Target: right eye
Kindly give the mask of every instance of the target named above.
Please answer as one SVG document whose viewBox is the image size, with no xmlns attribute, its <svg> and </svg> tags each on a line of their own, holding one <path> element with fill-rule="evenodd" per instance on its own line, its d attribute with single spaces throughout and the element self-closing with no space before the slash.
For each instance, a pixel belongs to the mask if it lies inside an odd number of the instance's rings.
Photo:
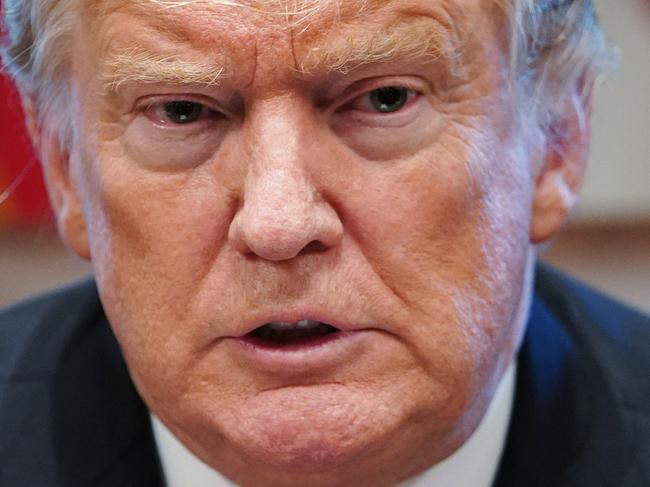
<svg viewBox="0 0 650 487">
<path fill-rule="evenodd" d="M 187 101 L 173 101 L 164 104 L 164 109 L 167 119 L 174 123 L 183 124 L 191 123 L 197 121 L 201 116 L 205 108 L 204 105 L 195 102 Z"/>
<path fill-rule="evenodd" d="M 199 122 L 206 119 L 212 119 L 219 116 L 219 112 L 213 110 L 204 104 L 190 100 L 172 100 L 154 103 L 148 106 L 145 111 L 150 118 L 155 122 L 162 125 L 188 125 Z"/>
</svg>

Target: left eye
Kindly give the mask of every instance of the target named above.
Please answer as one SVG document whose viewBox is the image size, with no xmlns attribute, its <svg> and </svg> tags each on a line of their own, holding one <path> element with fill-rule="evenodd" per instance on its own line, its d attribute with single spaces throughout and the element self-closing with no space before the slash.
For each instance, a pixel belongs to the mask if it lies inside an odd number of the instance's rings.
<svg viewBox="0 0 650 487">
<path fill-rule="evenodd" d="M 402 86 L 385 86 L 369 91 L 346 104 L 344 108 L 349 109 L 357 110 L 361 112 L 390 115 L 399 112 L 407 106 L 413 99 L 419 95 L 418 91 Z"/>
<path fill-rule="evenodd" d="M 174 124 L 187 124 L 198 121 L 205 113 L 208 109 L 203 104 L 196 102 L 184 100 L 165 102 L 162 106 L 166 120 Z"/>
<path fill-rule="evenodd" d="M 409 101 L 412 91 L 404 87 L 382 87 L 369 92 L 366 96 L 371 107 L 378 112 L 383 113 L 393 113 L 402 109 Z"/>
</svg>

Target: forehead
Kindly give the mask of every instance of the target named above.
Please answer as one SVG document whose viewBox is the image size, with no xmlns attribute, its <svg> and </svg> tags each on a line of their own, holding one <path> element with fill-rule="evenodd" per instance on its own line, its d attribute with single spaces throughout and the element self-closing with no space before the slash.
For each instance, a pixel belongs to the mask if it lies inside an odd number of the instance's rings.
<svg viewBox="0 0 650 487">
<path fill-rule="evenodd" d="M 473 51 L 486 41 L 482 34 L 495 23 L 490 18 L 489 0 L 150 0 L 105 0 L 86 3 L 82 25 L 85 41 L 93 45 L 95 64 L 121 55 L 121 62 L 135 54 L 145 60 L 153 55 L 160 67 L 169 68 L 167 61 L 181 60 L 214 68 L 209 73 L 220 73 L 219 79 L 229 79 L 231 83 L 246 83 L 265 66 L 276 66 L 270 72 L 278 71 L 277 67 L 289 67 L 295 73 L 316 74 L 336 71 L 346 73 L 350 67 L 396 60 L 433 60 L 446 56 L 454 64 L 463 62 L 464 53 Z M 114 68 L 107 62 L 108 72 Z"/>
<path fill-rule="evenodd" d="M 477 10 L 489 12 L 488 5 L 500 0 L 86 0 L 83 4 L 84 25 L 95 26 L 113 13 L 119 12 L 157 27 L 171 35 L 177 33 L 186 36 L 189 31 L 197 35 L 205 35 L 212 32 L 210 28 L 219 25 L 223 28 L 227 24 L 227 29 L 219 31 L 220 35 L 235 35 L 244 27 L 255 27 L 258 34 L 264 34 L 268 30 L 288 30 L 301 34 L 312 33 L 355 22 L 362 23 L 379 14 L 388 16 L 392 13 L 429 15 L 449 24 L 449 27 L 459 27 L 474 16 Z"/>
<path fill-rule="evenodd" d="M 240 14 L 246 17 L 250 17 L 262 14 L 279 22 L 295 25 L 303 24 L 314 19 L 328 16 L 342 18 L 356 16 L 392 3 L 400 3 L 399 0 L 87 0 L 84 4 L 85 11 L 95 16 L 101 16 L 116 10 L 127 9 L 134 13 L 149 14 L 164 19 L 177 18 L 184 15 L 201 13 L 220 12 L 229 16 Z"/>
<path fill-rule="evenodd" d="M 255 26 L 260 34 L 271 26 L 275 29 L 309 29 L 326 22 L 349 20 L 396 1 L 393 0 L 202 0 L 86 0 L 82 6 L 83 25 L 96 26 L 113 14 L 119 13 L 161 28 L 170 34 L 179 33 L 186 35 L 189 30 L 195 33 L 209 33 L 211 27 L 228 24 L 226 34 L 234 35 L 245 26 Z"/>
</svg>

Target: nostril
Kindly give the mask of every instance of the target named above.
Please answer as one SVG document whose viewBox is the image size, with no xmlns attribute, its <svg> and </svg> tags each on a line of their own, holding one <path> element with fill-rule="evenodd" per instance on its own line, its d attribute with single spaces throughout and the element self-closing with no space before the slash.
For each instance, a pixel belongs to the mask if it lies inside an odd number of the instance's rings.
<svg viewBox="0 0 650 487">
<path fill-rule="evenodd" d="M 300 253 L 306 254 L 315 253 L 321 253 L 327 251 L 328 247 L 320 241 L 314 240 L 308 244 L 304 247 Z"/>
</svg>

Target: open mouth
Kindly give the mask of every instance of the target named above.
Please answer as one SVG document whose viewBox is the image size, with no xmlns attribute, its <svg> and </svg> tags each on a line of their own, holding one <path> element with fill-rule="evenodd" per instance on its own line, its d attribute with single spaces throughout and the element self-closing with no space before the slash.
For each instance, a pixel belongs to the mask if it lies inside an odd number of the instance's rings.
<svg viewBox="0 0 650 487">
<path fill-rule="evenodd" d="M 246 336 L 256 344 L 274 347 L 278 347 L 294 345 L 315 345 L 336 337 L 341 330 L 328 324 L 312 320 L 302 320 L 294 323 L 286 322 L 269 322 L 255 329 Z"/>
</svg>

